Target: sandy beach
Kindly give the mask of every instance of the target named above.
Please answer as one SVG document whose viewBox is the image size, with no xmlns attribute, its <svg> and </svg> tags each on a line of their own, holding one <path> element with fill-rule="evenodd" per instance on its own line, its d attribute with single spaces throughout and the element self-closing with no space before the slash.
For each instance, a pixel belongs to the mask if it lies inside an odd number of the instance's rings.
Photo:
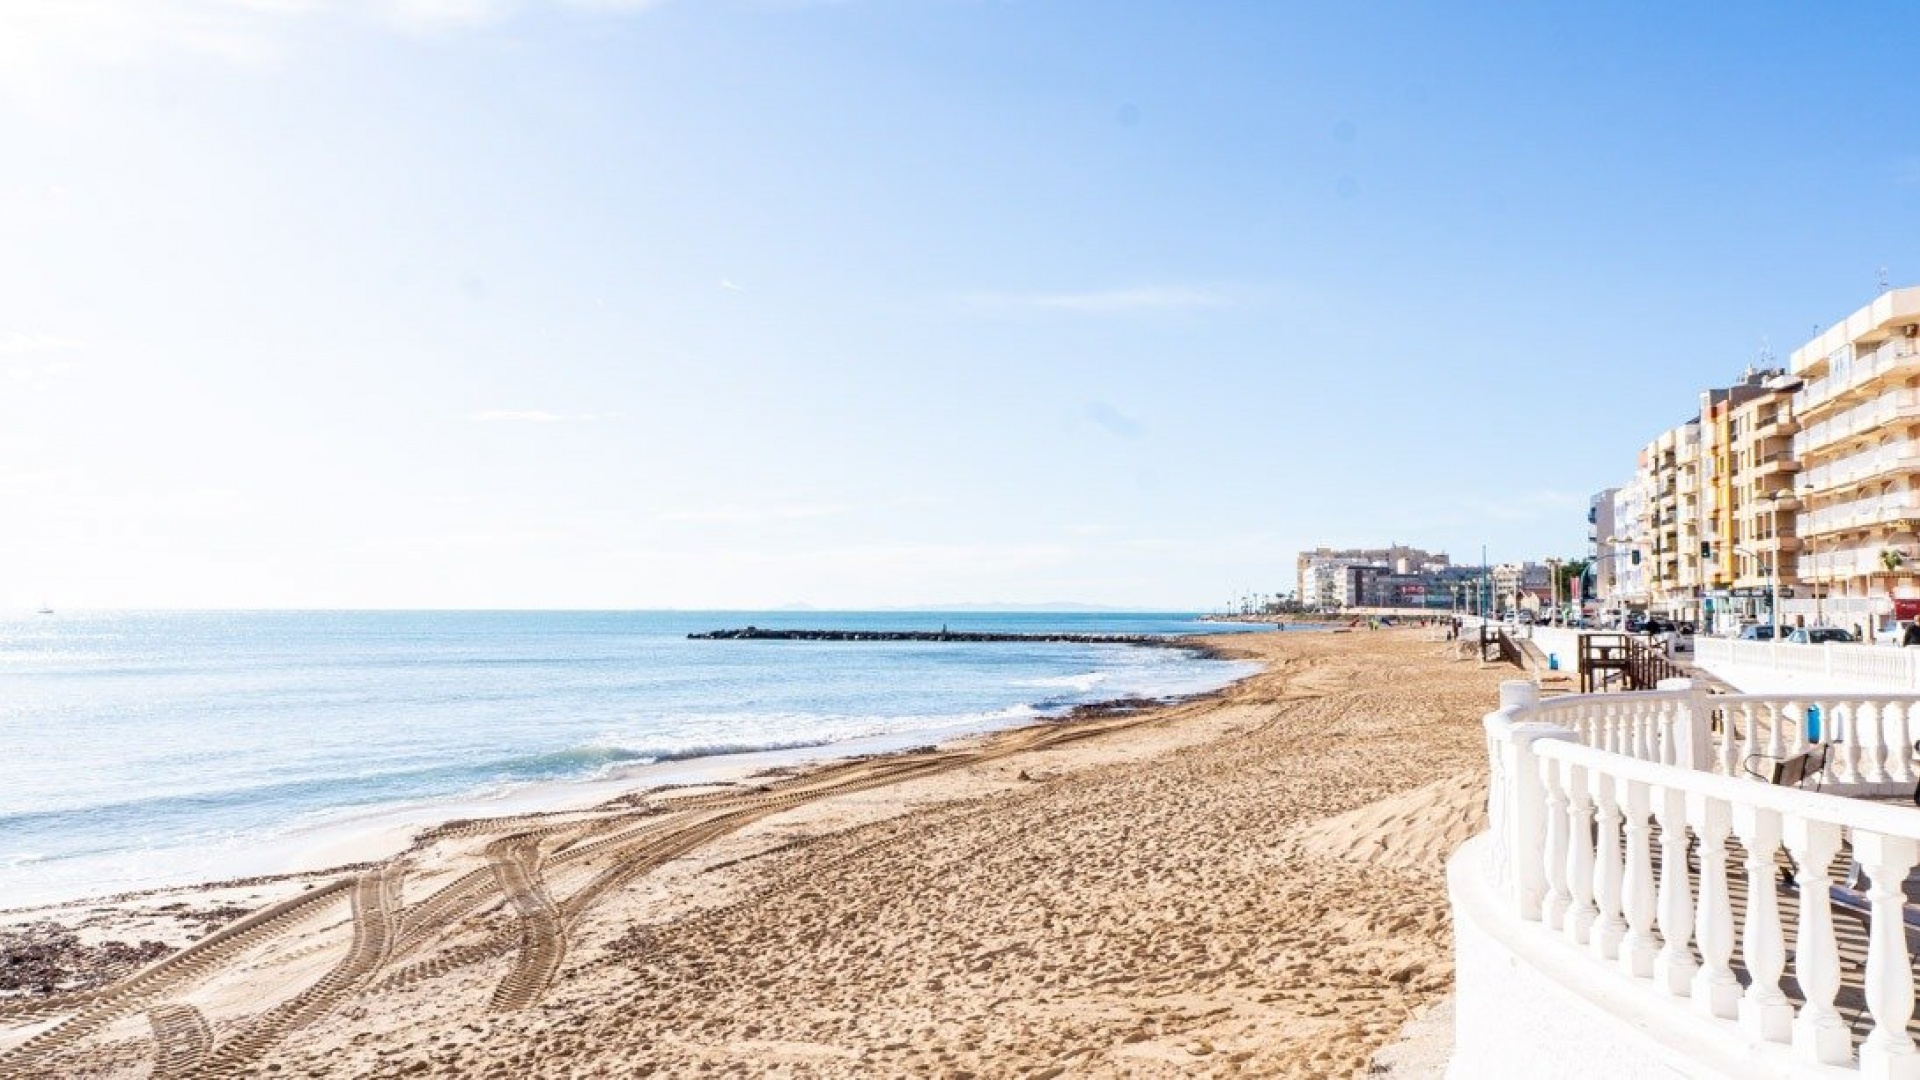
<svg viewBox="0 0 1920 1080">
<path fill-rule="evenodd" d="M 743 782 L 635 793 L 595 808 L 448 823 L 423 832 L 400 854 L 347 868 L 0 913 L 0 1076 L 435 1076 L 784 1075 L 797 1076 L 1358 1075 L 1415 1011 L 1449 992 L 1451 967 L 1442 860 L 1483 822 L 1484 743 L 1479 723 L 1507 672 L 1459 659 L 1424 630 L 1244 634 L 1221 646 L 1267 666 L 1224 692 L 1166 707 L 1110 709 L 945 746 L 752 777 Z"/>
</svg>

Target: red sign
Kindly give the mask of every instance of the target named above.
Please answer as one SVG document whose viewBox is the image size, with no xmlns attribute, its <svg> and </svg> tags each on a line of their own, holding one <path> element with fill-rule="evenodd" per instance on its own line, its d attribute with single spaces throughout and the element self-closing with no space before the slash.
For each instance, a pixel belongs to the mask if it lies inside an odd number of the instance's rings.
<svg viewBox="0 0 1920 1080">
<path fill-rule="evenodd" d="M 1894 598 L 1893 603 L 1894 615 L 1897 620 L 1905 621 L 1920 618 L 1920 598 L 1909 599 L 1903 598 Z"/>
</svg>

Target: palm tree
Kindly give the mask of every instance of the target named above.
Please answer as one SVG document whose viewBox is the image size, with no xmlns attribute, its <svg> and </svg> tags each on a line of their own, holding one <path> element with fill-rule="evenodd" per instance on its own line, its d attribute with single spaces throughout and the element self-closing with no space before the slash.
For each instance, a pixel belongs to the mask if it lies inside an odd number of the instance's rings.
<svg viewBox="0 0 1920 1080">
<path fill-rule="evenodd" d="M 1880 563 L 1887 572 L 1888 576 L 1888 589 L 1887 594 L 1890 612 L 1894 609 L 1893 596 L 1893 574 L 1900 570 L 1904 564 L 1906 556 L 1900 549 L 1888 547 L 1880 551 Z"/>
</svg>

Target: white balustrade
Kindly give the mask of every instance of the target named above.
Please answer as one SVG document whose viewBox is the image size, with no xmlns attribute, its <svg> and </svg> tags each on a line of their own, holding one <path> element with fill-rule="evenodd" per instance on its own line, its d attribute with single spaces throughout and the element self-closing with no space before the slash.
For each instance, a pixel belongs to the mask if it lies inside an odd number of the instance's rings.
<svg viewBox="0 0 1920 1080">
<path fill-rule="evenodd" d="M 1557 699 L 1543 707 L 1567 739 L 1631 759 L 1683 765 L 1725 776 L 1769 781 L 1773 765 L 1814 748 L 1824 750 L 1824 769 L 1816 769 L 1817 784 L 1842 794 L 1880 794 L 1912 789 L 1920 770 L 1914 762 L 1911 717 L 1920 717 L 1920 695 L 1822 693 L 1801 695 L 1767 694 L 1708 695 L 1685 679 L 1661 685 L 1687 687 L 1629 694 L 1587 695 Z M 1782 646 L 1782 655 L 1791 658 L 1820 653 L 1835 646 Z M 1817 708 L 1822 730 L 1818 748 L 1808 741 L 1807 716 Z"/>
<path fill-rule="evenodd" d="M 1562 948 L 1594 965 L 1596 986 L 1623 974 L 1648 992 L 1686 999 L 1688 1021 L 1739 1035 L 1759 1053 L 1776 1055 L 1781 1076 L 1804 1067 L 1835 1067 L 1877 1080 L 1920 1077 L 1920 1049 L 1906 1033 L 1916 996 L 1902 885 L 1920 858 L 1920 815 L 1910 809 L 1758 782 L 1751 764 L 1805 748 L 1803 720 L 1817 706 L 1836 757 L 1833 768 L 1867 780 L 1912 782 L 1913 762 L 1904 751 L 1920 695 L 1707 695 L 1683 682 L 1649 693 L 1569 696 L 1542 702 L 1530 682 L 1503 685 L 1502 708 L 1486 717 L 1494 791 L 1489 791 L 1491 875 L 1512 898 L 1508 917 L 1543 926 Z M 1870 916 L 1866 962 L 1858 972 L 1867 1005 L 1859 1047 L 1837 1005 L 1844 970 L 1834 931 L 1831 866 L 1846 844 L 1865 872 Z M 1781 901 L 1783 857 L 1792 859 L 1798 916 L 1787 926 Z M 1744 901 L 1736 903 L 1731 880 L 1736 873 L 1745 884 Z"/>
</svg>

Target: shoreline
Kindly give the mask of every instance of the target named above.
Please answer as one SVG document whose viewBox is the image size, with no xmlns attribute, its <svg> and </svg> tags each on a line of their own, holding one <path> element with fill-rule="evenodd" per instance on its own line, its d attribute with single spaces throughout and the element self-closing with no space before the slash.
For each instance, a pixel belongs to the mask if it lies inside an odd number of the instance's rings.
<svg viewBox="0 0 1920 1080">
<path fill-rule="evenodd" d="M 296 826 L 231 854 L 239 872 L 207 874 L 192 880 L 107 892 L 96 892 L 0 907 L 0 929 L 23 914 L 139 900 L 181 893 L 232 889 L 313 878 L 359 869 L 407 852 L 421 836 L 453 823 L 589 812 L 617 802 L 692 788 L 748 787 L 757 776 L 786 778 L 853 762 L 951 746 L 1030 728 L 1080 722 L 1124 711 L 1172 707 L 1216 695 L 1262 672 L 1254 669 L 1214 689 L 1156 699 L 1121 697 L 1077 704 L 1058 714 L 1039 714 L 996 721 L 961 721 L 944 728 L 879 734 L 813 745 L 713 754 L 614 767 L 610 772 L 519 783 L 491 793 L 409 801 L 342 811 L 337 819 Z M 1258 658 L 1204 641 L 1209 635 L 1170 635 L 1160 647 L 1187 650 L 1200 659 L 1258 664 Z"/>
<path fill-rule="evenodd" d="M 819 1075 L 1037 1071 L 1356 1074 L 1411 1014 L 1450 986 L 1444 889 L 1434 868 L 1461 830 L 1475 827 L 1480 795 L 1462 782 L 1484 754 L 1477 723 L 1499 674 L 1447 659 L 1422 633 L 1245 635 L 1221 651 L 1265 666 L 1226 687 L 1166 705 L 1098 709 L 943 744 L 772 772 L 750 791 L 712 786 L 655 788 L 591 808 L 442 823 L 395 857 L 339 874 L 178 890 L 64 906 L 68 926 L 43 931 L 40 950 L 117 976 L 107 944 L 201 942 L 148 967 L 141 994 L 72 984 L 42 1007 L 0 997 L 0 1067 L 93 1076 L 143 1076 L 169 1036 L 140 1015 L 162 1001 L 222 1033 L 218 1042 L 173 1048 L 206 1068 L 275 1069 L 299 1075 L 599 1074 L 728 1066 Z M 268 936 L 223 947 L 206 930 L 242 910 L 274 911 Z M 274 1006 L 304 992 L 314 1016 L 298 1030 L 251 1038 Z M 1385 760 L 1376 751 L 1385 732 L 1418 732 L 1419 749 Z M 355 960 L 342 935 L 369 941 L 397 932 L 380 959 Z M 14 911 L 2 921 L 18 929 L 35 911 Z"/>
<path fill-rule="evenodd" d="M 574 775 L 494 782 L 462 792 L 335 807 L 283 817 L 242 837 L 239 844 L 223 845 L 211 840 L 174 848 L 156 849 L 148 858 L 176 857 L 194 864 L 178 874 L 143 872 L 97 886 L 76 884 L 77 873 L 18 883 L 20 900 L 0 907 L 0 919 L 16 912 L 239 881 L 307 874 L 389 857 L 407 848 L 414 835 L 450 818 L 479 818 L 581 810 L 640 791 L 690 784 L 740 784 L 755 771 L 825 766 L 846 757 L 874 755 L 1056 721 L 1087 705 L 1103 706 L 1116 699 L 1050 707 L 1038 699 L 988 713 L 947 717 L 928 727 L 815 742 L 606 765 Z M 1198 660 L 1234 660 L 1204 639 L 1231 635 L 1169 635 L 1147 648 L 1174 648 Z M 1228 684 L 1253 674 L 1237 674 Z M 1169 703 L 1187 695 L 1167 696 Z"/>
</svg>

